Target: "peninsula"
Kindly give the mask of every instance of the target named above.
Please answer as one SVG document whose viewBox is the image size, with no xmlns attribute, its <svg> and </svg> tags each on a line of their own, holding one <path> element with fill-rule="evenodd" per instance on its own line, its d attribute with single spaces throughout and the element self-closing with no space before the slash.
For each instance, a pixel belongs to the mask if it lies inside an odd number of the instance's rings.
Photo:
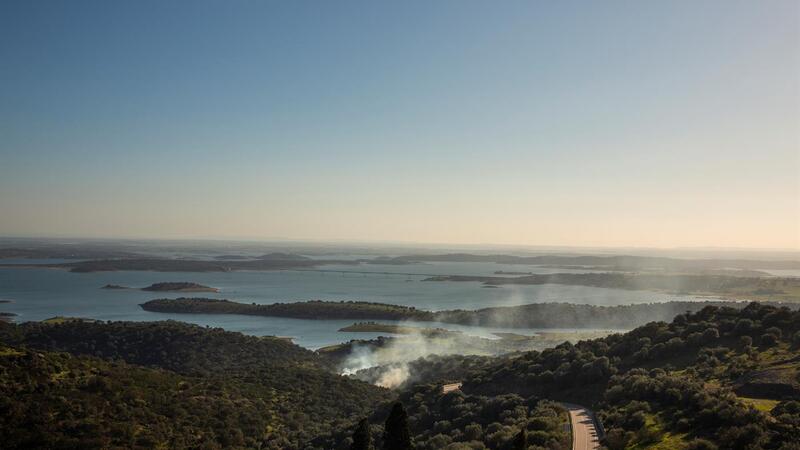
<svg viewBox="0 0 800 450">
<path fill-rule="evenodd" d="M 279 303 L 265 305 L 204 298 L 153 299 L 139 306 L 146 311 L 166 313 L 217 314 L 234 314 L 282 317 L 317 320 L 348 319 L 365 321 L 384 320 L 411 320 L 421 322 L 436 322 L 475 326 L 505 328 L 538 328 L 615 329 L 619 330 L 628 329 L 654 321 L 663 320 L 688 311 L 698 311 L 707 306 L 725 306 L 739 308 L 746 306 L 745 302 L 698 301 L 604 306 L 562 303 L 545 303 L 506 307 L 497 307 L 474 310 L 449 310 L 433 312 L 404 306 L 380 303 L 353 301 L 323 301 L 317 300 L 292 303 Z M 356 326 L 364 331 L 373 325 Z"/>
<path fill-rule="evenodd" d="M 293 303 L 278 303 L 266 305 L 253 303 L 249 304 L 223 300 L 204 298 L 179 298 L 177 299 L 160 299 L 152 300 L 140 305 L 145 311 L 169 313 L 226 314 L 234 314 L 296 318 L 317 320 L 336 319 L 377 320 L 408 320 L 431 321 L 435 314 L 411 307 L 378 303 L 350 301 L 337 302 L 316 300 Z"/>
</svg>

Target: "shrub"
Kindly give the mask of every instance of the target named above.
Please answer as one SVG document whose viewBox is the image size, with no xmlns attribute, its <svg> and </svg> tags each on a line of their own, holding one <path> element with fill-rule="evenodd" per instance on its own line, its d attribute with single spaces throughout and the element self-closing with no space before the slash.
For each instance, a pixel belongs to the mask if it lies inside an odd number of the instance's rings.
<svg viewBox="0 0 800 450">
<path fill-rule="evenodd" d="M 776 335 L 772 334 L 763 334 L 760 338 L 760 344 L 765 347 L 770 347 L 774 346 L 778 343 L 779 339 Z"/>
<path fill-rule="evenodd" d="M 472 423 L 474 424 L 467 425 L 464 430 L 464 435 L 466 439 L 472 441 L 481 439 L 483 435 L 483 430 L 480 424 Z"/>
<path fill-rule="evenodd" d="M 752 337 L 748 336 L 741 336 L 739 340 L 740 346 L 744 348 L 751 347 L 753 343 L 753 341 Z"/>
<path fill-rule="evenodd" d="M 770 327 L 765 330 L 765 334 L 772 334 L 776 336 L 779 340 L 782 336 L 782 332 L 780 328 L 776 327 Z"/>
<path fill-rule="evenodd" d="M 715 328 L 708 328 L 703 332 L 702 337 L 703 341 L 706 342 L 718 340 L 720 336 L 719 331 Z"/>
<path fill-rule="evenodd" d="M 624 430 L 620 428 L 613 428 L 607 431 L 605 439 L 605 445 L 611 450 L 621 450 L 625 449 L 628 443 L 631 439 L 632 435 L 628 433 Z"/>
<path fill-rule="evenodd" d="M 739 319 L 736 324 L 735 331 L 738 335 L 742 335 L 750 333 L 754 329 L 754 324 L 752 320 L 748 319 Z"/>
<path fill-rule="evenodd" d="M 686 449 L 689 450 L 717 450 L 718 447 L 710 441 L 703 439 L 694 439 L 688 443 Z"/>
</svg>

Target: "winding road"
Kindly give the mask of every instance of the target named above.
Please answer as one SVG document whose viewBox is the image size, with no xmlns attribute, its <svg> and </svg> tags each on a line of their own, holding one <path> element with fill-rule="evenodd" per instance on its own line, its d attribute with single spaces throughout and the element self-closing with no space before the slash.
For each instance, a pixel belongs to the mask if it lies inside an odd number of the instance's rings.
<svg viewBox="0 0 800 450">
<path fill-rule="evenodd" d="M 595 450 L 600 448 L 598 433 L 591 411 L 584 407 L 572 404 L 564 404 L 569 412 L 572 429 L 573 441 L 572 450 Z"/>
</svg>

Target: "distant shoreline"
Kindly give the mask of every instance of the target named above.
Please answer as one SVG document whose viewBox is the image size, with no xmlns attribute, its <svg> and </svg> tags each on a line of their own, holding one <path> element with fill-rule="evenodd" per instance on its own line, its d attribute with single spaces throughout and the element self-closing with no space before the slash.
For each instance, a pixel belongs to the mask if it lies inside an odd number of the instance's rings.
<svg viewBox="0 0 800 450">
<path fill-rule="evenodd" d="M 554 284 L 630 290 L 642 290 L 677 295 L 713 297 L 724 299 L 795 302 L 800 302 L 800 278 L 786 277 L 741 277 L 721 275 L 628 273 L 595 272 L 591 273 L 568 273 L 536 274 L 512 277 L 490 276 L 443 275 L 430 277 L 421 281 L 429 282 L 480 282 L 484 287 L 510 285 L 533 285 Z"/>
<path fill-rule="evenodd" d="M 362 264 L 409 264 L 432 261 L 457 262 L 491 262 L 502 264 L 554 265 L 557 261 L 565 268 L 568 262 L 575 268 L 578 263 L 591 272 L 538 274 L 515 271 L 495 271 L 495 275 L 435 275 L 429 274 L 370 271 L 358 272 L 427 277 L 422 281 L 451 282 L 478 282 L 488 289 L 506 285 L 532 285 L 555 284 L 656 292 L 673 295 L 712 297 L 723 299 L 793 302 L 800 302 L 800 277 L 753 276 L 763 273 L 751 268 L 764 266 L 783 269 L 800 267 L 799 261 L 694 260 L 624 256 L 554 256 L 521 257 L 506 255 L 482 255 L 460 254 L 404 256 L 394 258 L 382 257 L 354 260 L 317 260 L 290 253 L 272 253 L 248 260 L 209 260 L 154 258 L 137 258 L 94 260 L 48 264 L 0 264 L 0 268 L 48 268 L 66 270 L 76 273 L 119 271 L 186 272 L 204 273 L 209 272 L 300 270 L 314 270 L 346 273 L 350 271 L 320 268 L 331 264 L 355 266 Z M 647 270 L 629 271 L 632 264 L 652 264 Z M 209 292 L 213 291 L 187 289 L 182 292 Z M 653 267 L 662 267 L 664 271 L 653 270 Z M 730 268 L 720 267 L 728 263 Z"/>
</svg>

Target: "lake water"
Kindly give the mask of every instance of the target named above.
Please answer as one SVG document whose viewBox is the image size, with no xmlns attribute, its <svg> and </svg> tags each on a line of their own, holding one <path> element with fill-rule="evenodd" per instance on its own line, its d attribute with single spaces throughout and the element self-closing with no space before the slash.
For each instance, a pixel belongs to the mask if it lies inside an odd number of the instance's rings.
<svg viewBox="0 0 800 450">
<path fill-rule="evenodd" d="M 174 298 L 182 296 L 201 296 L 264 304 L 316 299 L 373 301 L 411 306 L 427 310 L 467 309 L 549 302 L 562 302 L 603 305 L 661 302 L 675 300 L 695 300 L 691 297 L 648 292 L 563 285 L 507 286 L 496 288 L 483 288 L 479 282 L 422 282 L 426 275 L 492 275 L 498 270 L 519 272 L 552 273 L 566 270 L 490 263 L 421 263 L 405 265 L 337 265 L 322 266 L 323 270 L 349 272 L 343 273 L 305 270 L 211 273 L 166 273 L 138 271 L 74 273 L 56 269 L 0 268 L 0 299 L 12 300 L 12 304 L 0 304 L 0 311 L 16 313 L 18 322 L 41 320 L 59 315 L 107 320 L 151 321 L 173 319 L 256 335 L 292 336 L 299 345 L 312 348 L 355 339 L 375 338 L 378 333 L 343 333 L 336 330 L 353 322 L 349 320 L 318 321 L 280 318 L 227 315 L 178 315 L 143 311 L 138 305 L 154 298 Z M 140 288 L 162 281 L 191 281 L 218 288 L 220 293 L 156 293 L 137 290 L 106 290 L 100 288 L 108 283 Z M 487 335 L 492 331 L 505 331 L 443 325 L 450 329 L 461 329 L 475 335 Z M 3 261 L 31 264 L 31 260 Z M 533 332 L 537 330 L 516 330 L 516 332 Z M 364 275 L 355 271 L 376 272 Z"/>
</svg>

